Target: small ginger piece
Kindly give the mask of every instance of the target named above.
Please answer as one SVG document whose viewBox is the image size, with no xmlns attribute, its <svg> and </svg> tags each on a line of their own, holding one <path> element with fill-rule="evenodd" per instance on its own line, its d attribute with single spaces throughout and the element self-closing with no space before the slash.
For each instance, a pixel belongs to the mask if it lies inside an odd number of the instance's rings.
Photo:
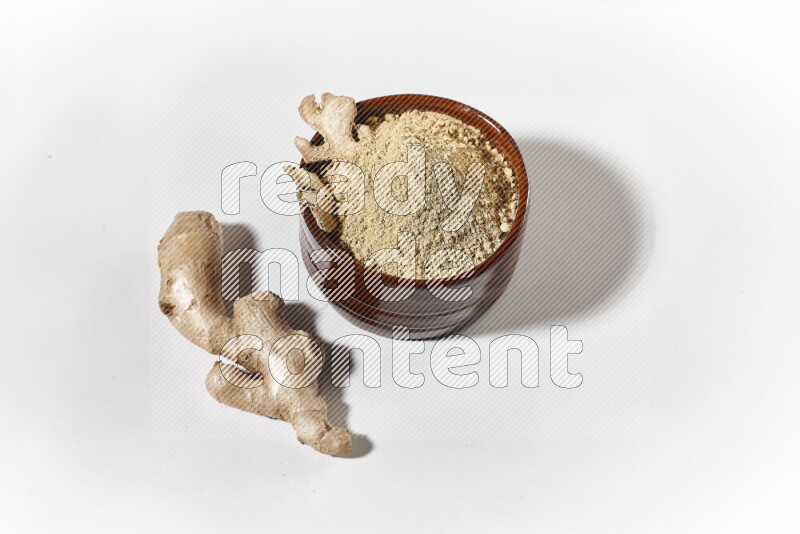
<svg viewBox="0 0 800 534">
<path fill-rule="evenodd" d="M 309 208 L 319 227 L 326 232 L 331 232 L 335 230 L 338 224 L 338 220 L 336 216 L 337 205 L 335 197 L 331 189 L 323 184 L 318 175 L 298 167 L 288 166 L 283 169 L 295 181 L 298 190 L 297 197 L 303 207 Z"/>
<path fill-rule="evenodd" d="M 327 417 L 327 400 L 319 394 L 316 379 L 324 358 L 320 344 L 305 332 L 292 329 L 282 315 L 283 299 L 269 292 L 255 292 L 235 302 L 233 318 L 227 317 L 222 296 L 222 235 L 220 225 L 211 213 L 197 211 L 179 213 L 164 235 L 158 247 L 161 282 L 159 297 L 160 308 L 180 333 L 194 344 L 215 355 L 220 355 L 236 363 L 263 381 L 255 387 L 241 387 L 239 378 L 247 375 L 233 364 L 215 363 L 206 379 L 207 389 L 214 398 L 227 405 L 268 417 L 286 420 L 293 425 L 299 441 L 325 454 L 341 456 L 351 449 L 351 438 L 348 430 L 331 426 Z"/>
<path fill-rule="evenodd" d="M 300 137 L 295 137 L 295 145 L 304 160 L 310 162 L 329 160 L 345 159 L 357 149 L 359 144 L 353 137 L 354 122 L 357 112 L 356 102 L 352 97 L 338 96 L 328 93 L 323 93 L 319 105 L 315 100 L 315 95 L 309 95 L 303 99 L 298 109 L 301 117 L 306 123 L 323 136 L 325 142 L 319 146 L 314 146 L 307 140 Z M 358 128 L 359 135 L 368 133 L 369 127 Z"/>
</svg>

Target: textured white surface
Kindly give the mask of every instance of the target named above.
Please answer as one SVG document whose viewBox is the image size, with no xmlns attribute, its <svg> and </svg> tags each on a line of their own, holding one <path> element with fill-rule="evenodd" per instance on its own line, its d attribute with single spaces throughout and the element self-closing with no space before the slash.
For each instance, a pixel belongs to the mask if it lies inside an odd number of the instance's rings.
<svg viewBox="0 0 800 534">
<path fill-rule="evenodd" d="M 787 3 L 720 2 L 460 4 L 458 8 L 411 2 L 393 6 L 340 2 L 300 6 L 189 3 L 152 6 L 86 3 L 8 6 L 0 22 L 0 168 L 2 172 L 2 276 L 6 305 L 0 319 L 7 361 L 28 371 L 2 374 L 0 489 L 4 523 L 14 530 L 149 531 L 516 531 L 746 531 L 775 529 L 792 521 L 797 475 L 798 364 L 791 336 L 798 323 L 798 138 L 797 12 Z M 475 337 L 484 353 L 478 372 L 488 383 L 488 342 L 499 333 L 527 333 L 540 344 L 540 388 L 524 391 L 512 378 L 507 392 L 487 385 L 457 392 L 437 385 L 428 366 L 431 345 L 415 363 L 427 376 L 421 390 L 366 389 L 356 373 L 341 398 L 351 430 L 367 436 L 358 459 L 330 459 L 294 442 L 289 426 L 217 407 L 201 386 L 211 358 L 187 345 L 156 311 L 155 245 L 175 210 L 202 209 L 252 226 L 258 246 L 297 249 L 297 220 L 266 212 L 253 185 L 242 196 L 242 218 L 220 215 L 219 172 L 227 164 L 250 159 L 262 172 L 270 162 L 296 158 L 291 136 L 309 133 L 292 111 L 301 96 L 325 90 L 362 98 L 401 92 L 437 94 L 470 103 L 504 124 L 526 153 L 534 198 L 558 198 L 564 183 L 552 167 L 571 170 L 575 206 L 594 207 L 584 182 L 632 188 L 648 221 L 647 255 L 608 289 L 576 292 L 562 261 L 597 258 L 545 239 L 550 256 L 531 246 L 525 261 L 550 276 L 532 277 L 532 287 L 558 296 L 539 308 L 511 290 L 486 318 L 463 333 Z M 547 375 L 548 325 L 564 323 L 585 348 L 569 365 L 584 375 L 581 387 L 559 391 Z M 331 338 L 358 331 L 300 290 L 300 297 L 319 334 Z M 541 239 L 556 237 L 554 220 L 594 236 L 587 220 L 570 218 L 553 202 L 542 204 Z M 388 343 L 384 339 L 384 380 L 390 380 Z M 153 347 L 165 353 L 153 362 Z"/>
</svg>

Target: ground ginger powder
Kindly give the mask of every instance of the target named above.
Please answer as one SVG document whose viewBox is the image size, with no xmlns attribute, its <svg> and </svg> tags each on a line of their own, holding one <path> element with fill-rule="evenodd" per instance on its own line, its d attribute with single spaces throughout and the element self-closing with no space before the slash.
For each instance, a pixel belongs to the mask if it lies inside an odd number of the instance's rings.
<svg viewBox="0 0 800 534">
<path fill-rule="evenodd" d="M 366 191 L 364 208 L 355 213 L 339 216 L 338 243 L 363 264 L 375 251 L 398 247 L 398 233 L 413 232 L 416 241 L 415 262 L 415 279 L 433 279 L 456 275 L 462 270 L 452 263 L 426 269 L 427 259 L 438 250 L 454 248 L 466 252 L 476 268 L 498 248 L 510 229 L 518 207 L 519 197 L 516 177 L 501 153 L 489 143 L 479 130 L 447 115 L 435 112 L 412 110 L 401 114 L 367 119 L 369 134 L 360 136 L 359 149 L 347 159 L 365 173 Z M 375 176 L 385 164 L 407 160 L 408 146 L 419 145 L 425 148 L 425 203 L 423 208 L 409 215 L 395 215 L 382 210 L 372 193 L 376 186 L 387 185 L 374 183 Z M 447 162 L 452 169 L 458 192 L 464 191 L 465 176 L 470 165 L 477 162 L 484 165 L 485 173 L 482 186 L 466 222 L 454 231 L 443 231 L 441 222 L 450 212 L 434 176 L 433 167 L 439 162 Z M 405 179 L 397 178 L 391 184 L 393 197 L 401 200 L 407 193 Z M 390 264 L 383 269 L 388 274 L 397 275 L 397 266 Z"/>
</svg>

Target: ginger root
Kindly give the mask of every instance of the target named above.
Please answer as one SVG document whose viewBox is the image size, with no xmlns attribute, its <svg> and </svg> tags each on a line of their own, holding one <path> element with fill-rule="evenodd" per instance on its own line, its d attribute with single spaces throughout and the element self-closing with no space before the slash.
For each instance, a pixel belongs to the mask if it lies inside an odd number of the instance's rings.
<svg viewBox="0 0 800 534">
<path fill-rule="evenodd" d="M 269 292 L 255 292 L 235 302 L 233 318 L 227 317 L 222 296 L 222 235 L 220 225 L 211 213 L 197 211 L 179 213 L 164 235 L 158 247 L 161 282 L 159 297 L 160 308 L 180 333 L 194 344 L 215 355 L 221 355 L 264 380 L 256 387 L 243 387 L 239 385 L 244 372 L 232 364 L 215 363 L 206 379 L 207 389 L 213 397 L 224 404 L 264 416 L 286 420 L 293 425 L 299 441 L 323 453 L 338 456 L 346 454 L 351 448 L 351 437 L 347 430 L 331 426 L 327 418 L 327 399 L 319 394 L 316 380 L 324 358 L 320 345 L 305 332 L 291 329 L 282 315 L 283 300 Z"/>
<path fill-rule="evenodd" d="M 301 117 L 305 122 L 323 136 L 325 142 L 320 146 L 314 146 L 307 140 L 300 137 L 295 137 L 295 145 L 303 158 L 307 162 L 312 162 L 328 160 L 345 159 L 357 149 L 359 144 L 353 137 L 354 123 L 357 112 L 356 102 L 352 97 L 338 96 L 329 93 L 322 93 L 320 104 L 316 103 L 314 95 L 309 95 L 303 99 L 298 109 Z M 368 135 L 370 129 L 365 125 L 360 125 L 357 129 L 359 136 Z"/>
<path fill-rule="evenodd" d="M 314 146 L 307 140 L 300 137 L 295 137 L 295 145 L 304 160 L 308 163 L 322 161 L 331 161 L 333 170 L 339 161 L 346 160 L 360 148 L 360 142 L 353 138 L 354 129 L 361 141 L 371 135 L 370 128 L 366 125 L 356 125 L 357 106 L 353 97 L 337 96 L 330 93 L 322 93 L 319 105 L 312 94 L 304 98 L 298 108 L 301 118 L 324 137 L 324 143 L 319 146 Z M 331 189 L 324 184 L 318 175 L 296 167 L 287 167 L 283 170 L 294 179 L 298 186 L 298 198 L 303 206 L 310 209 L 321 229 L 326 232 L 334 231 L 338 225 L 336 214 L 337 202 Z"/>
<path fill-rule="evenodd" d="M 295 182 L 298 188 L 297 197 L 303 207 L 309 208 L 319 227 L 326 232 L 332 232 L 338 226 L 338 220 L 336 216 L 337 203 L 332 190 L 321 181 L 318 175 L 298 167 L 288 166 L 283 169 Z"/>
</svg>

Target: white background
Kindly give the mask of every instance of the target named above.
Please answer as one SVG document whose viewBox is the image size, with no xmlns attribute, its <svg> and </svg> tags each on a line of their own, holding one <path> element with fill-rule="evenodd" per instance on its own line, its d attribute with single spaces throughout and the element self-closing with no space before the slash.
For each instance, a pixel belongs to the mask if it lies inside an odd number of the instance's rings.
<svg viewBox="0 0 800 534">
<path fill-rule="evenodd" d="M 2 330 L 7 370 L 1 377 L 0 523 L 15 530 L 228 531 L 621 531 L 792 530 L 797 491 L 798 363 L 792 337 L 798 325 L 798 135 L 797 14 L 789 3 L 693 2 L 531 4 L 332 3 L 298 5 L 167 3 L 144 5 L 69 3 L 6 5 L 0 18 L 0 168 L 2 172 Z M 547 324 L 562 321 L 585 348 L 575 361 L 586 382 L 574 391 L 558 391 L 542 370 L 538 389 L 493 400 L 491 388 L 476 389 L 462 400 L 434 388 L 405 400 L 396 389 L 369 400 L 355 385 L 342 395 L 349 427 L 369 440 L 357 458 L 331 459 L 296 443 L 287 424 L 221 409 L 202 390 L 210 358 L 186 344 L 156 312 L 155 245 L 174 211 L 203 208 L 220 215 L 215 181 L 222 166 L 245 158 L 264 166 L 289 156 L 292 136 L 309 133 L 286 104 L 325 90 L 361 99 L 400 92 L 436 94 L 466 101 L 502 122 L 524 147 L 535 199 L 559 192 L 554 176 L 533 171 L 546 155 L 535 139 L 557 140 L 616 169 L 587 175 L 634 188 L 647 250 L 611 292 L 591 292 L 578 308 L 553 308 L 549 315 L 509 292 L 484 320 L 527 327 L 547 355 Z M 176 150 L 155 161 L 152 105 L 159 95 L 235 95 L 245 104 L 234 118 L 225 103 L 214 127 L 175 141 Z M 250 210 L 258 245 L 295 247 L 296 220 L 271 216 Z M 355 331 L 328 309 L 314 309 L 319 334 L 331 338 Z M 180 380 L 180 396 L 158 396 L 165 371 Z M 175 182 L 160 181 L 164 163 L 174 165 Z M 153 346 L 174 347 L 161 365 Z M 470 327 L 480 338 L 485 349 L 490 328 Z M 437 432 L 443 419 L 462 422 L 446 432 Z M 527 426 L 524 432 L 508 430 L 515 417 Z M 424 404 L 427 397 L 451 403 L 444 408 Z M 627 378 L 609 370 L 632 368 L 637 371 Z M 539 257 L 526 241 L 528 262 Z M 214 125 L 206 110 L 195 119 Z M 196 141 L 195 157 L 181 148 Z M 302 290 L 301 301 L 321 308 Z"/>
<path fill-rule="evenodd" d="M 354 443 L 358 456 L 396 438 L 630 438 L 647 436 L 649 421 L 649 353 L 651 309 L 649 263 L 653 237 L 651 207 L 647 192 L 648 110 L 647 99 L 636 97 L 549 95 L 474 95 L 449 94 L 462 102 L 478 102 L 515 134 L 532 178 L 529 226 L 514 280 L 501 301 L 480 320 L 459 332 L 475 340 L 481 352 L 477 386 L 455 392 L 433 377 L 431 359 L 434 341 L 427 342 L 426 354 L 412 357 L 411 371 L 428 375 L 419 390 L 407 391 L 392 378 L 392 341 L 379 338 L 383 357 L 381 389 L 364 387 L 360 353 L 353 356 L 351 386 L 344 391 L 324 387 L 335 423 L 367 435 Z M 274 161 L 299 160 L 290 131 L 307 132 L 297 113 L 298 97 L 275 95 L 251 96 L 194 96 L 154 97 L 151 103 L 151 243 L 157 243 L 178 211 L 201 208 L 213 211 L 222 223 L 226 249 L 284 249 L 299 259 L 297 216 L 281 216 L 266 208 L 261 192 L 270 201 L 278 188 L 261 176 Z M 213 359 L 188 344 L 155 306 L 151 307 L 150 343 L 154 438 L 276 437 L 285 448 L 291 429 L 223 408 L 208 400 L 203 384 Z M 290 269 L 269 280 L 269 288 L 285 297 L 284 282 L 299 288 L 299 301 L 287 304 L 286 314 L 294 327 L 316 333 L 329 345 L 342 336 L 365 333 L 351 325 L 328 305 L 309 296 L 307 271 L 302 267 L 299 279 Z M 495 390 L 489 383 L 490 341 L 511 334 L 524 334 L 539 345 L 539 389 L 521 387 L 519 356 L 512 358 L 510 387 Z M 571 359 L 570 370 L 587 377 L 578 391 L 563 390 L 550 380 L 550 325 L 566 325 L 572 339 L 584 340 L 584 351 Z M 240 179 L 240 213 L 232 215 L 221 212 L 221 169 L 246 158 L 259 167 L 255 176 Z M 151 286 L 159 286 L 156 249 L 149 249 Z M 320 384 L 331 384 L 325 372 Z M 257 269 L 253 278 L 267 277 Z M 267 290 L 265 279 L 256 289 Z M 526 350 L 526 360 L 537 357 Z M 279 274 L 275 265 L 269 276 Z"/>
</svg>

